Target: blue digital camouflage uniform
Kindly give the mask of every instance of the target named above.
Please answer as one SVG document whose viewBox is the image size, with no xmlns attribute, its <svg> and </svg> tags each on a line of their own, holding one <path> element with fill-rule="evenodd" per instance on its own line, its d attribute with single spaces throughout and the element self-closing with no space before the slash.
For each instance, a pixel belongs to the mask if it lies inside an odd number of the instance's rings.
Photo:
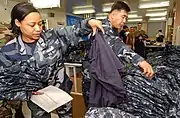
<svg viewBox="0 0 180 118">
<path fill-rule="evenodd" d="M 118 32 L 114 29 L 113 29 L 112 25 L 108 19 L 105 19 L 103 22 L 103 27 L 105 31 L 105 39 L 109 45 L 115 53 L 119 58 L 120 62 L 123 58 L 124 61 L 122 62 L 126 62 L 130 63 L 130 62 L 136 66 L 138 66 L 138 63 L 144 60 L 144 58 L 143 58 L 136 53 L 125 44 L 124 44 L 122 40 L 120 44 L 118 40 L 121 40 L 118 35 Z M 86 58 L 86 59 L 83 63 L 83 71 L 82 86 L 82 90 L 83 94 L 85 103 L 87 108 L 88 108 L 89 95 L 90 89 L 89 91 L 90 85 L 90 83 L 91 79 L 89 73 L 89 67 L 88 58 Z"/>
<path fill-rule="evenodd" d="M 104 108 L 106 107 L 98 108 L 93 107 L 89 109 L 85 115 L 85 118 L 140 118 L 139 116 L 135 116 L 131 114 L 125 112 L 118 109 L 113 108 L 109 107 Z"/>
<path fill-rule="evenodd" d="M 0 51 L 0 86 L 1 86 L 0 90 L 0 94 L 5 98 L 9 100 L 27 100 L 29 107 L 32 113 L 32 118 L 50 118 L 50 114 L 46 112 L 39 107 L 33 103 L 29 101 L 31 95 L 31 91 L 34 91 L 40 89 L 49 85 L 53 85 L 58 87 L 64 90 L 70 94 L 72 84 L 69 78 L 65 75 L 63 62 L 65 61 L 64 56 L 67 50 L 70 45 L 77 45 L 80 38 L 85 35 L 88 35 L 92 30 L 87 23 L 88 19 L 83 21 L 79 24 L 75 26 L 71 26 L 63 28 L 57 28 L 48 30 L 41 33 L 41 37 L 36 43 L 32 44 L 26 44 L 21 40 L 21 35 L 12 40 L 2 47 Z M 60 118 L 68 118 L 72 117 L 71 108 L 71 103 L 67 103 L 67 104 L 59 108 L 57 112 Z"/>
</svg>

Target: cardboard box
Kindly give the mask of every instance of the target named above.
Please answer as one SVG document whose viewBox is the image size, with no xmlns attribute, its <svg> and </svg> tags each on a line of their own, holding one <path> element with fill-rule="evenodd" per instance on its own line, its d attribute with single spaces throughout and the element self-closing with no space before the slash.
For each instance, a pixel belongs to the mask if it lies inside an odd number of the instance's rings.
<svg viewBox="0 0 180 118">
<path fill-rule="evenodd" d="M 78 93 L 76 93 L 72 92 L 71 94 L 73 98 L 72 103 L 72 112 L 73 118 L 84 118 L 84 116 L 86 112 L 86 108 L 84 102 L 84 100 L 82 94 Z"/>
</svg>

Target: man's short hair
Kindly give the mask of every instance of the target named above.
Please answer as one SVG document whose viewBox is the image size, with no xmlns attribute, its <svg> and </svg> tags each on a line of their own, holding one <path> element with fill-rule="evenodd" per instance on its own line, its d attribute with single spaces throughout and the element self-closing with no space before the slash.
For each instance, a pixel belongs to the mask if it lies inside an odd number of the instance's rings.
<svg viewBox="0 0 180 118">
<path fill-rule="evenodd" d="M 123 28 L 124 29 L 128 28 L 128 26 L 126 25 L 124 25 Z"/>
<path fill-rule="evenodd" d="M 117 1 L 112 5 L 110 13 L 115 10 L 125 10 L 126 12 L 130 12 L 130 8 L 129 7 L 125 2 L 121 1 Z"/>
<path fill-rule="evenodd" d="M 140 23 L 139 21 L 138 25 L 142 25 L 141 21 Z"/>
<path fill-rule="evenodd" d="M 162 30 L 158 30 L 158 32 L 162 32 Z"/>
</svg>

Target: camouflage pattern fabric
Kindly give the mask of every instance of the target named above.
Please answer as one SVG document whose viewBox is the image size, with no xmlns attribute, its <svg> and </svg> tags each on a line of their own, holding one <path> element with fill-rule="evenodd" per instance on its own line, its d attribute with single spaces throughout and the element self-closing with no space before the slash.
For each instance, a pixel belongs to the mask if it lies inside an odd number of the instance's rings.
<svg viewBox="0 0 180 118">
<path fill-rule="evenodd" d="M 13 115 L 11 109 L 14 109 L 15 111 L 15 115 L 14 113 L 15 118 L 24 118 L 22 111 L 22 102 L 20 101 L 5 101 L 1 100 L 1 101 L 0 105 L 1 103 L 0 110 L 0 118 L 12 118 Z"/>
<path fill-rule="evenodd" d="M 11 107 L 9 106 L 5 106 L 7 107 L 0 107 L 0 118 L 12 118 L 12 114 Z"/>
<path fill-rule="evenodd" d="M 3 100 L 0 100 L 0 107 L 1 105 L 0 110 L 0 118 L 12 118 L 12 114 L 13 116 L 11 109 L 11 108 L 14 109 L 20 109 L 21 111 L 21 107 L 22 103 L 19 101 L 9 101 L 3 105 Z M 13 35 L 9 29 L 10 24 L 2 23 L 0 21 L 0 48 L 6 44 L 9 40 L 13 39 L 14 36 Z"/>
<path fill-rule="evenodd" d="M 2 23 L 0 21 L 0 48 L 6 44 L 10 39 L 13 39 L 13 33 L 12 35 L 11 30 L 9 30 L 9 26 L 11 25 L 4 23 Z"/>
<path fill-rule="evenodd" d="M 97 108 L 93 107 L 91 108 L 86 112 L 85 117 L 86 118 L 140 118 L 139 116 L 135 116 L 131 114 L 125 112 L 118 109 L 108 107 L 104 108 Z"/>
</svg>

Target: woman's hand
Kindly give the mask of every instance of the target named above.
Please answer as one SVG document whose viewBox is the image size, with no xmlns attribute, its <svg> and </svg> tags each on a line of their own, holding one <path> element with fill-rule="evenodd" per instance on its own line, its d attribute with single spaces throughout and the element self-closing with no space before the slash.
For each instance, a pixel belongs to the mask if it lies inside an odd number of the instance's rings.
<svg viewBox="0 0 180 118">
<path fill-rule="evenodd" d="M 32 92 L 32 95 L 42 95 L 43 93 L 44 92 L 40 92 L 36 91 L 37 92 Z"/>
<path fill-rule="evenodd" d="M 93 31 L 93 34 L 95 34 L 97 30 L 97 28 L 100 29 L 104 34 L 104 30 L 102 26 L 102 22 L 99 20 L 94 19 L 90 19 L 88 22 L 88 23 L 91 27 Z"/>
</svg>

